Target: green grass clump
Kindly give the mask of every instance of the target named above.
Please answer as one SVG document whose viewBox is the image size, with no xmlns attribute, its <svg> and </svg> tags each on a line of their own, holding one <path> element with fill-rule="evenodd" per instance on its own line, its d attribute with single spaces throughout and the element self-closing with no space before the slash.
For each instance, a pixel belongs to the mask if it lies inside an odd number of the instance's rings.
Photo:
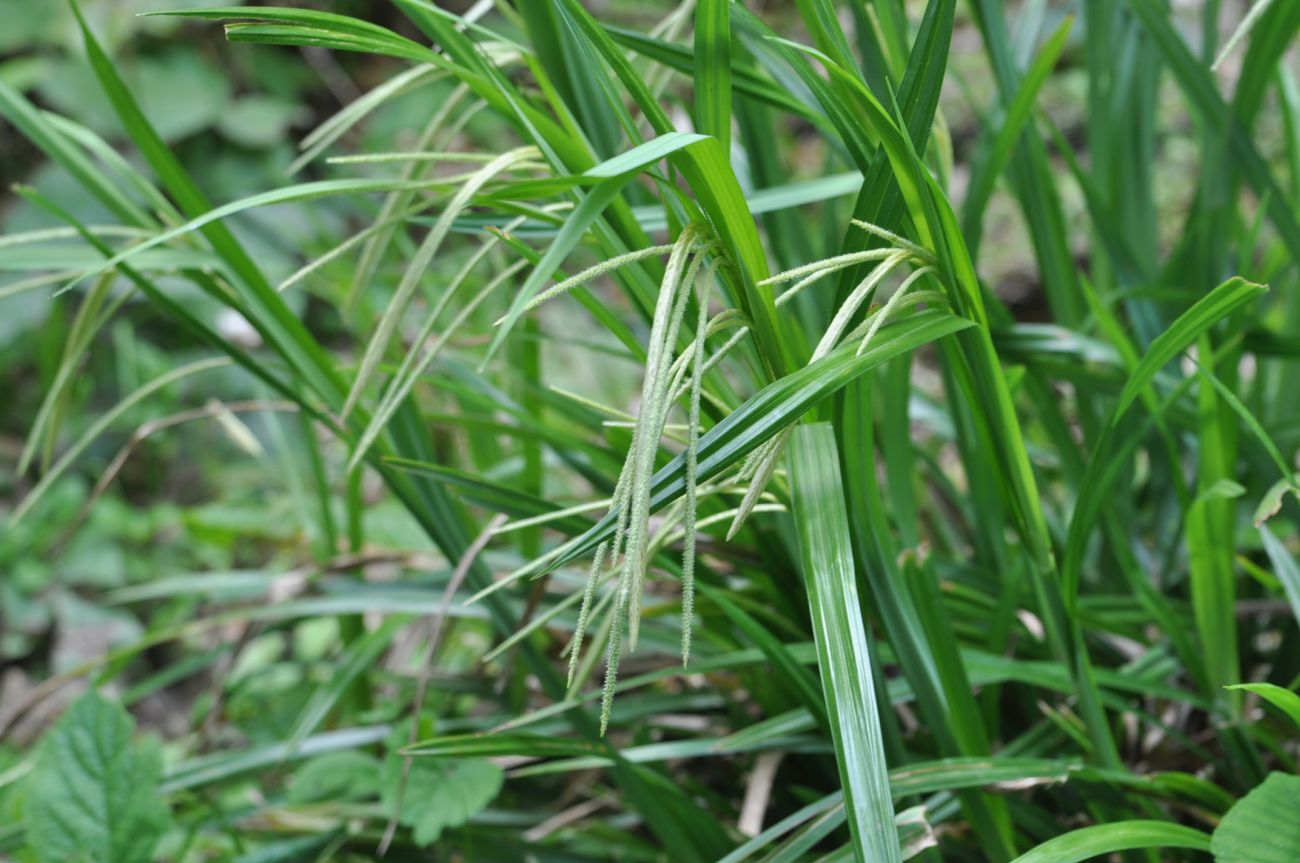
<svg viewBox="0 0 1300 863">
<path fill-rule="evenodd" d="M 51 290 L 67 329 L 15 467 L 33 480 L 8 513 L 7 530 L 54 524 L 57 490 L 80 471 L 104 477 L 89 498 L 107 492 L 123 461 L 96 472 L 100 440 L 180 383 L 208 407 L 148 421 L 136 439 L 190 420 L 216 419 L 248 452 L 283 456 L 262 482 L 292 500 L 301 528 L 255 549 L 243 544 L 278 513 L 250 494 L 234 573 L 145 573 L 98 600 L 133 610 L 136 636 L 76 668 L 51 669 L 19 714 L 81 677 L 131 703 L 197 678 L 205 692 L 161 755 L 114 702 L 88 695 L 30 752 L 6 752 L 0 792 L 19 815 L 0 843 L 52 861 L 82 841 L 94 860 L 416 858 L 499 860 L 1032 860 L 1300 860 L 1300 835 L 1259 840 L 1246 825 L 1275 815 L 1296 784 L 1300 665 L 1297 452 L 1300 448 L 1300 100 L 1289 60 L 1300 4 L 1260 2 L 1237 24 L 1207 1 L 1190 47 L 1185 9 L 1153 0 L 1062 4 L 883 0 L 682 3 L 649 27 L 628 28 L 574 0 L 478 3 L 462 16 L 423 0 L 393 0 L 400 24 L 297 8 L 245 7 L 165 13 L 224 25 L 229 41 L 368 55 L 391 76 L 309 134 L 280 188 L 215 202 L 153 125 L 90 27 L 78 17 L 90 67 L 124 134 L 111 143 L 0 82 L 0 114 L 112 217 L 93 224 L 38 186 L 15 190 L 55 226 L 0 239 L 0 265 L 29 272 L 0 295 Z M 170 362 L 84 422 L 72 409 L 78 369 L 105 349 L 100 334 L 129 313 L 144 331 L 165 321 Z M 259 212 L 330 213 L 308 238 L 279 225 L 297 269 L 281 272 L 249 250 Z M 329 157 L 368 116 L 417 99 L 422 126 L 379 151 Z M 148 824 L 132 838 L 61 798 L 99 787 L 121 823 Z M 79 740 L 121 756 L 73 764 Z M 43 841 L 37 828 L 63 820 L 75 841 Z M 1017 301 L 1005 277 L 1007 260 L 1031 290 Z"/>
</svg>

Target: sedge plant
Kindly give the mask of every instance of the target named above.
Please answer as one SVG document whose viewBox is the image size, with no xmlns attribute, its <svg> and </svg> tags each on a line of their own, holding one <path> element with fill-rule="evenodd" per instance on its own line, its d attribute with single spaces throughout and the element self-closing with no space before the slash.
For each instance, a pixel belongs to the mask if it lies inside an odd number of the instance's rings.
<svg viewBox="0 0 1300 863">
<path fill-rule="evenodd" d="M 0 82 L 0 115 L 112 215 L 113 225 L 89 224 L 35 186 L 16 192 L 49 215 L 50 227 L 0 239 L 29 271 L 0 292 L 44 291 L 76 315 L 17 467 L 34 481 L 7 516 L 10 529 L 38 515 L 48 493 L 124 415 L 181 381 L 194 393 L 215 373 L 301 423 L 278 422 L 319 543 L 294 548 L 295 589 L 234 603 L 210 581 L 157 579 L 116 596 L 147 624 L 140 639 L 44 682 L 33 703 L 73 680 L 171 686 L 148 649 L 170 643 L 221 694 L 249 639 L 202 641 L 234 624 L 290 635 L 325 620 L 337 635 L 298 686 L 293 717 L 276 738 L 210 734 L 222 711 L 160 752 L 109 697 L 85 695 L 0 782 L 23 791 L 25 814 L 0 842 L 57 861 L 99 842 L 96 860 L 201 859 L 238 850 L 250 859 L 372 859 L 377 855 L 485 860 L 902 861 L 1260 860 L 1300 860 L 1296 829 L 1300 582 L 1298 558 L 1300 107 L 1290 55 L 1300 4 L 1259 2 L 1236 24 L 1216 2 L 1199 3 L 1199 44 L 1186 41 L 1182 5 L 1143 0 L 1019 4 L 1017 16 L 997 0 L 798 0 L 792 5 L 686 0 L 637 29 L 575 0 L 477 3 L 461 14 L 426 0 L 391 0 L 403 27 L 297 7 L 184 8 L 186 38 L 302 48 L 373 57 L 390 76 L 308 134 L 282 186 L 243 198 L 212 200 L 155 130 L 91 25 L 79 19 L 87 60 L 125 135 L 109 142 Z M 63 410 L 79 364 L 105 350 L 100 334 L 124 308 L 145 308 L 199 351 L 79 427 Z M 267 272 L 240 235 L 251 213 L 292 203 L 338 208 L 351 218 L 303 248 L 291 274 Z M 388 151 L 348 152 L 349 132 L 397 99 L 423 99 L 426 126 Z M 418 527 L 422 548 L 388 560 L 365 516 L 383 505 Z M 1032 314 L 1012 302 L 994 264 L 1009 247 L 1024 260 L 1040 307 Z M 234 339 L 175 294 L 178 281 L 248 324 L 252 339 Z M 1045 109 L 1045 92 L 1065 79 L 1083 87 L 1080 117 Z M 1189 177 L 1162 164 L 1172 134 L 1196 154 Z M 958 109 L 971 118 L 966 140 L 952 134 Z M 88 794 L 108 806 L 67 810 Z M 977 68 L 989 87 L 963 87 Z"/>
</svg>

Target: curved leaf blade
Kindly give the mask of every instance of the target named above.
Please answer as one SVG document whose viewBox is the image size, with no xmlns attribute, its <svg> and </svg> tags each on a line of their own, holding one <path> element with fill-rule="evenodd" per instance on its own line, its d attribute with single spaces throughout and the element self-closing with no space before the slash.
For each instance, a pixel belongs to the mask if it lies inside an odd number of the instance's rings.
<svg viewBox="0 0 1300 863">
<path fill-rule="evenodd" d="M 1202 851 L 1210 850 L 1210 837 L 1202 832 L 1181 825 L 1158 821 L 1134 820 L 1086 827 L 1051 839 L 1016 859 L 1013 863 L 1079 863 L 1102 855 L 1129 850 L 1151 848 L 1183 848 Z"/>
</svg>

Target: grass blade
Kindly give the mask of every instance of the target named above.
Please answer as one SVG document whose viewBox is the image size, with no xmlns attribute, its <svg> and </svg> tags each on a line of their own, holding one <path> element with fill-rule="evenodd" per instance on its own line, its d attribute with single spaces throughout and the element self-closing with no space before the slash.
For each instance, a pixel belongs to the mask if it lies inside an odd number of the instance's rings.
<svg viewBox="0 0 1300 863">
<path fill-rule="evenodd" d="M 1300 567 L 1295 558 L 1268 526 L 1260 526 L 1259 531 L 1264 548 L 1278 578 L 1282 585 L 1296 621 L 1300 623 Z"/>
<path fill-rule="evenodd" d="M 789 457 L 793 487 L 794 508 L 824 690 L 857 859 L 862 863 L 901 863 L 902 857 L 895 829 L 891 795 L 865 632 L 862 620 L 834 433 L 829 423 L 797 427 L 791 441 Z"/>
<path fill-rule="evenodd" d="M 1229 689 L 1246 691 L 1257 695 L 1272 704 L 1289 717 L 1296 725 L 1300 731 L 1300 695 L 1290 690 L 1268 683 L 1250 683 L 1230 686 Z"/>
<path fill-rule="evenodd" d="M 9 516 L 8 523 L 11 527 L 18 524 L 87 447 L 122 414 L 154 393 L 172 383 L 192 375 L 229 365 L 230 359 L 219 357 L 200 360 L 171 370 L 150 381 L 126 396 L 89 426 L 17 505 Z"/>
<path fill-rule="evenodd" d="M 1046 841 L 1033 850 L 1017 858 L 1013 863 L 1078 863 L 1104 855 L 1127 850 L 1165 848 L 1182 848 L 1206 852 L 1210 851 L 1210 837 L 1205 833 L 1173 823 L 1154 821 L 1128 821 L 1082 828 Z"/>
<path fill-rule="evenodd" d="M 700 132 L 715 137 L 719 142 L 724 153 L 730 153 L 731 125 L 731 65 L 730 0 L 703 0 L 696 6 L 694 51 L 695 59 L 695 93 L 696 127 Z"/>
</svg>

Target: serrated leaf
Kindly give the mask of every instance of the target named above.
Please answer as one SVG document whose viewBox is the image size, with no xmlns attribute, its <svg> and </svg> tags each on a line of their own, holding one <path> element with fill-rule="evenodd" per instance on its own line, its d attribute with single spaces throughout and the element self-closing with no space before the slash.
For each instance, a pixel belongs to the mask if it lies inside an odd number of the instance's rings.
<svg viewBox="0 0 1300 863">
<path fill-rule="evenodd" d="M 1273 772 L 1229 811 L 1211 837 L 1211 850 L 1217 863 L 1291 863 L 1300 858 L 1300 796 L 1300 777 Z"/>
<path fill-rule="evenodd" d="M 399 822 L 413 830 L 413 838 L 417 846 L 425 847 L 438 840 L 445 829 L 463 825 L 473 816 L 488 806 L 500 791 L 504 775 L 500 768 L 485 759 L 470 758 L 466 759 L 417 759 L 412 761 L 400 802 Z M 403 765 L 402 757 L 394 756 L 387 761 L 383 795 L 384 806 L 390 810 L 397 805 Z"/>
<path fill-rule="evenodd" d="M 153 850 L 169 826 L 170 810 L 158 792 L 162 753 L 156 738 L 132 739 L 134 721 L 121 706 L 91 691 L 80 698 L 42 740 L 29 784 L 26 824 L 30 845 L 38 861 L 53 863 L 72 861 L 95 863 L 145 863 L 153 859 Z"/>
</svg>

